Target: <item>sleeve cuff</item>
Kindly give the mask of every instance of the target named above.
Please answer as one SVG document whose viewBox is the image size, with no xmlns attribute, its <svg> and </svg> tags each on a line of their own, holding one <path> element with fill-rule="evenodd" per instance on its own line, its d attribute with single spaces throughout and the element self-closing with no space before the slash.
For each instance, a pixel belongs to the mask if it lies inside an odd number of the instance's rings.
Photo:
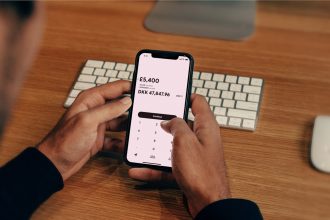
<svg viewBox="0 0 330 220">
<path fill-rule="evenodd" d="M 54 193 L 62 189 L 64 185 L 62 177 L 58 170 L 48 158 L 37 149 L 32 147 L 29 147 L 16 157 L 0 169 L 0 177 L 1 181 L 0 186 L 0 195 L 1 199 L 0 203 L 4 205 L 7 209 L 7 213 L 13 216 L 18 215 L 24 219 L 29 217 L 37 207 L 47 199 Z"/>
<path fill-rule="evenodd" d="M 195 220 L 213 219 L 230 220 L 242 220 L 240 219 L 249 220 L 262 220 L 263 218 L 257 204 L 251 201 L 243 199 L 226 199 L 224 200 L 220 200 L 216 202 L 212 203 L 200 211 L 196 216 Z"/>
</svg>

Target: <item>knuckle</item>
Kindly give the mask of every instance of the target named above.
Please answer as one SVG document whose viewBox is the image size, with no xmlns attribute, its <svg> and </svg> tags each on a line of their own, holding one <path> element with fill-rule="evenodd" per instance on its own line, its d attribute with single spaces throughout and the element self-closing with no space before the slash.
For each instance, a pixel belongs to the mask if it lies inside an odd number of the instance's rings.
<svg viewBox="0 0 330 220">
<path fill-rule="evenodd" d="M 80 100 L 84 100 L 85 98 L 89 96 L 90 92 L 89 90 L 85 90 L 81 92 L 80 92 L 77 97 L 77 101 L 79 99 Z"/>
<path fill-rule="evenodd" d="M 179 118 L 175 118 L 171 120 L 169 126 L 170 126 L 170 130 L 171 130 L 176 133 L 177 132 L 182 130 L 184 131 L 186 127 L 187 126 L 188 126 L 186 122 L 183 119 Z M 182 133 L 186 133 L 184 132 L 179 132 Z"/>
<path fill-rule="evenodd" d="M 80 113 L 77 116 L 77 120 L 79 125 L 82 126 L 89 126 L 91 123 L 92 122 L 89 116 L 89 115 L 84 112 Z"/>
<path fill-rule="evenodd" d="M 118 104 L 117 102 L 115 106 L 114 104 L 110 110 L 109 108 L 109 112 L 110 112 L 117 117 L 118 117 L 123 114 L 126 110 L 125 105 L 123 103 L 119 102 Z"/>
<path fill-rule="evenodd" d="M 173 143 L 175 146 L 182 146 L 187 144 L 187 142 L 193 138 L 191 134 L 183 133 L 179 133 L 181 134 L 176 134 L 178 135 L 174 136 Z"/>
<path fill-rule="evenodd" d="M 185 123 L 183 119 L 179 118 L 173 118 L 171 121 L 172 125 L 182 125 L 180 124 Z"/>
</svg>

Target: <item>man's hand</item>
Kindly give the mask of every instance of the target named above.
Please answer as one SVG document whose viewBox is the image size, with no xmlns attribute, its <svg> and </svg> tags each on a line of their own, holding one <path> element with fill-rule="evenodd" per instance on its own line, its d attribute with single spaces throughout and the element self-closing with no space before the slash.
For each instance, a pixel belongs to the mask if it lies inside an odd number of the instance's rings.
<svg viewBox="0 0 330 220">
<path fill-rule="evenodd" d="M 120 144 L 117 140 L 113 140 L 105 139 L 105 131 L 118 131 L 126 128 L 122 125 L 126 121 L 124 117 L 120 117 L 131 105 L 131 100 L 128 96 L 117 100 L 113 100 L 130 91 L 131 83 L 127 81 L 115 81 L 117 82 L 111 83 L 82 92 L 63 117 L 55 127 L 44 139 L 37 147 L 37 148 L 51 160 L 60 172 L 64 181 L 75 173 L 94 155 L 103 148 L 109 150 L 114 147 L 119 147 L 113 145 Z M 112 101 L 109 103 L 106 101 Z M 121 149 L 123 146 L 119 146 Z"/>
<path fill-rule="evenodd" d="M 222 144 L 218 125 L 208 104 L 204 98 L 198 95 L 192 95 L 192 111 L 195 117 L 195 120 L 192 131 L 183 119 L 176 118 L 162 124 L 162 128 L 173 135 L 172 166 L 173 175 L 178 184 L 183 191 L 187 199 L 190 213 L 194 217 L 206 206 L 211 203 L 221 199 L 230 198 L 230 193 L 226 173 Z M 132 178 L 145 181 L 154 181 L 169 180 L 172 178 L 170 174 L 144 168 L 134 168 L 129 171 L 129 174 Z"/>
</svg>

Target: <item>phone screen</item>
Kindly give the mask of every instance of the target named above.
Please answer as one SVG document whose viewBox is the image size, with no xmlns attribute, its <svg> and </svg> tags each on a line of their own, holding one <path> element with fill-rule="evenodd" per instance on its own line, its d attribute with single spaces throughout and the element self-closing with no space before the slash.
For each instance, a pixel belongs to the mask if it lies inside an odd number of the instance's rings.
<svg viewBox="0 0 330 220">
<path fill-rule="evenodd" d="M 140 53 L 136 77 L 136 82 L 134 90 L 134 98 L 131 116 L 131 122 L 127 145 L 126 159 L 131 163 L 145 164 L 150 165 L 167 167 L 171 167 L 172 135 L 167 133 L 160 127 L 160 123 L 165 120 L 169 120 L 175 117 L 184 118 L 187 96 L 188 83 L 190 70 L 190 58 L 186 56 L 178 56 L 174 59 L 161 58 L 153 57 L 151 53 Z"/>
</svg>

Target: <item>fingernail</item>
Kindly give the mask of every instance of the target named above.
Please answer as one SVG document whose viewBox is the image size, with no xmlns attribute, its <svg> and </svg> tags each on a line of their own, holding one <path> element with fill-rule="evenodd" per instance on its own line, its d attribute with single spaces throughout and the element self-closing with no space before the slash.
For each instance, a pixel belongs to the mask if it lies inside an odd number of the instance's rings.
<svg viewBox="0 0 330 220">
<path fill-rule="evenodd" d="M 122 97 L 124 98 L 120 99 L 120 102 L 124 104 L 125 105 L 131 104 L 132 100 L 131 102 L 131 98 L 126 96 L 127 97 Z"/>
<path fill-rule="evenodd" d="M 168 121 L 162 121 L 161 124 L 161 126 L 165 126 L 170 122 Z"/>
</svg>

